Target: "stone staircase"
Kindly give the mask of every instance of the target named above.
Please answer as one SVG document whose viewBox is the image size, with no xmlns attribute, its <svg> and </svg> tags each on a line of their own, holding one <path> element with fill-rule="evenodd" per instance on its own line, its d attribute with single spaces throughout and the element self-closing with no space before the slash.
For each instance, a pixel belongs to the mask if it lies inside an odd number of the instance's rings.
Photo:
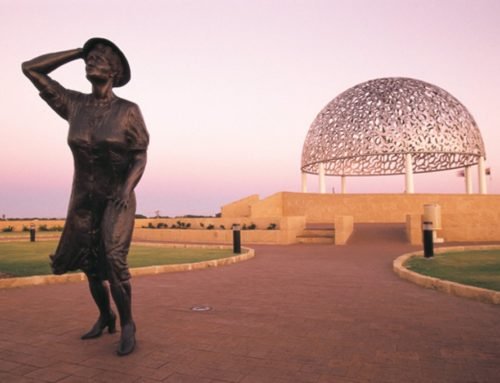
<svg viewBox="0 0 500 383">
<path fill-rule="evenodd" d="M 333 224 L 313 224 L 307 225 L 305 229 L 302 234 L 296 237 L 299 243 L 308 244 L 334 244 L 335 235 L 334 234 L 334 228 Z"/>
<path fill-rule="evenodd" d="M 354 225 L 354 230 L 347 243 L 350 245 L 354 244 L 359 245 L 387 243 L 408 243 L 406 236 L 406 227 L 404 223 L 358 223 Z M 298 243 L 311 244 L 335 244 L 335 233 L 334 224 L 328 223 L 323 224 L 307 224 L 302 234 L 296 237 Z"/>
<path fill-rule="evenodd" d="M 406 227 L 405 223 L 359 223 L 354 225 L 354 231 L 347 244 L 366 245 L 373 244 L 390 243 L 394 244 L 398 243 L 403 244 L 409 243 L 406 234 Z"/>
</svg>

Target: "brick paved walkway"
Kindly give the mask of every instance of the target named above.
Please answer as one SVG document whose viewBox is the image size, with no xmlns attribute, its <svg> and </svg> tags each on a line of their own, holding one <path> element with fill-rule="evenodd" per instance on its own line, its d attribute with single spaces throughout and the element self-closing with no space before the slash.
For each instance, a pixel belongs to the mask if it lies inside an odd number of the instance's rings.
<svg viewBox="0 0 500 383">
<path fill-rule="evenodd" d="M 79 336 L 95 321 L 96 313 L 84 283 L 14 289 L 0 291 L 0 382 L 198 382 L 205 383 L 226 382 L 257 383 L 310 382 L 500 382 L 500 307 L 467 300 L 420 288 L 396 277 L 391 270 L 392 259 L 414 248 L 404 244 L 394 243 L 352 244 L 344 247 L 327 245 L 256 246 L 257 258 L 236 265 L 200 271 L 133 278 L 134 307 L 138 331 L 138 346 L 135 354 L 122 358 L 113 355 L 120 334 L 106 334 L 97 340 L 80 341 Z M 190 308 L 196 305 L 210 305 L 214 310 L 206 312 L 193 312 Z"/>
</svg>

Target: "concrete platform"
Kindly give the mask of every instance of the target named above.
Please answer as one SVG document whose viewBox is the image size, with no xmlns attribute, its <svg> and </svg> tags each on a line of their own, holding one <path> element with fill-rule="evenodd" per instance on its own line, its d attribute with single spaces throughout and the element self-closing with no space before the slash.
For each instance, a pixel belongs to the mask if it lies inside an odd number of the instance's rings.
<svg viewBox="0 0 500 383">
<path fill-rule="evenodd" d="M 78 283 L 0 290 L 0 382 L 199 382 L 203 383 L 238 382 L 245 383 L 322 382 L 498 382 L 500 375 L 500 307 L 451 296 L 423 288 L 402 280 L 392 272 L 392 262 L 398 255 L 417 249 L 405 244 L 381 240 L 344 246 L 321 245 L 255 246 L 257 257 L 246 262 L 218 268 L 195 271 L 133 278 L 134 309 L 138 330 L 138 347 L 134 354 L 121 358 L 114 355 L 120 334 L 104 334 L 100 339 L 83 341 L 78 338 L 94 321 L 97 315 L 85 283 Z M 192 306 L 209 305 L 213 310 L 203 312 L 191 311 Z"/>
</svg>

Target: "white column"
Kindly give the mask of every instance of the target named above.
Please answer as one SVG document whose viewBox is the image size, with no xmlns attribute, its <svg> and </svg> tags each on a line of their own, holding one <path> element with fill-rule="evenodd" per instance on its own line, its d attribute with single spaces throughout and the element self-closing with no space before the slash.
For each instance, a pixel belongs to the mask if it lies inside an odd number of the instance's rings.
<svg viewBox="0 0 500 383">
<path fill-rule="evenodd" d="M 406 154 L 405 163 L 405 193 L 412 194 L 414 193 L 413 169 L 412 166 L 412 155 L 409 153 Z"/>
<path fill-rule="evenodd" d="M 465 184 L 466 190 L 466 194 L 472 194 L 473 190 L 472 183 L 472 170 L 471 166 L 466 166 L 464 169 Z"/>
<path fill-rule="evenodd" d="M 341 193 L 344 194 L 346 193 L 346 177 L 347 176 L 343 175 L 341 177 Z"/>
<path fill-rule="evenodd" d="M 302 193 L 307 193 L 307 173 L 303 172 L 301 174 L 301 189 Z"/>
<path fill-rule="evenodd" d="M 480 157 L 479 159 L 478 166 L 479 186 L 479 194 L 487 194 L 486 177 L 485 170 L 485 161 L 484 157 Z"/>
<path fill-rule="evenodd" d="M 324 163 L 320 163 L 319 166 L 319 190 L 322 194 L 326 193 L 325 173 Z"/>
</svg>

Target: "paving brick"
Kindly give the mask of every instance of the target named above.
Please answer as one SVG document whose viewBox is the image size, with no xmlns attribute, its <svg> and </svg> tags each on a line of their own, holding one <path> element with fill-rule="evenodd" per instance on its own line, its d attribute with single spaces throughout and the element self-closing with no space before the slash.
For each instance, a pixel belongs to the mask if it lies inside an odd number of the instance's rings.
<svg viewBox="0 0 500 383">
<path fill-rule="evenodd" d="M 4 360 L 0 360 L 0 371 L 3 372 L 8 372 L 14 370 L 18 368 L 23 365 L 18 363 Z"/>
<path fill-rule="evenodd" d="M 9 373 L 0 372 L 0 382 L 5 383 L 34 383 L 39 382 L 39 381 L 29 378 L 16 375 Z"/>
<path fill-rule="evenodd" d="M 165 380 L 164 381 L 164 382 L 169 383 L 211 383 L 212 379 L 208 378 L 204 378 L 202 377 L 184 374 L 179 373 L 175 373 Z"/>
<path fill-rule="evenodd" d="M 33 366 L 27 365 L 21 365 L 10 371 L 9 372 L 17 376 L 24 376 L 28 374 L 33 371 L 37 370 L 38 368 Z"/>
<path fill-rule="evenodd" d="M 126 373 L 121 373 L 113 371 L 104 371 L 100 374 L 96 375 L 91 378 L 91 381 L 97 383 L 107 383 L 111 382 L 130 383 L 134 383 L 140 381 L 140 377 Z"/>
<path fill-rule="evenodd" d="M 26 375 L 27 378 L 32 378 L 41 382 L 57 382 L 69 376 L 69 374 L 59 371 L 53 368 L 40 368 L 33 371 Z"/>
<path fill-rule="evenodd" d="M 57 382 L 60 383 L 91 383 L 92 381 L 88 378 L 81 377 L 75 376 L 69 376 Z"/>
</svg>

